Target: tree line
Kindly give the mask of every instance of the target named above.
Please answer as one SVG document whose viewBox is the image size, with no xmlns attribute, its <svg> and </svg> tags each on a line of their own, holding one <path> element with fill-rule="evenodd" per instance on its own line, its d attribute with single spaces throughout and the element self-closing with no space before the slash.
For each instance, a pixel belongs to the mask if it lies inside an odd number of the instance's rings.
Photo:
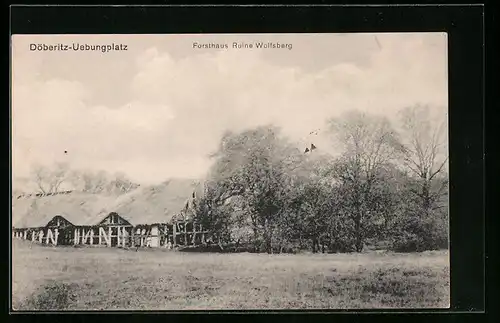
<svg viewBox="0 0 500 323">
<path fill-rule="evenodd" d="M 46 195 L 58 193 L 69 189 L 77 191 L 95 194 L 107 194 L 118 195 L 126 193 L 136 189 L 140 185 L 129 179 L 123 172 L 110 173 L 103 170 L 98 171 L 88 170 L 72 169 L 68 163 L 63 162 L 59 162 L 52 165 L 43 165 L 39 164 L 33 165 L 29 177 L 22 181 L 34 188 L 34 192 L 18 188 L 13 188 L 13 195 L 16 196 L 32 193 Z"/>
<path fill-rule="evenodd" d="M 276 126 L 263 126 L 238 133 L 228 132 L 222 137 L 206 182 L 204 195 L 196 200 L 197 220 L 214 233 L 214 238 L 222 247 L 226 245 L 244 246 L 258 252 L 279 253 L 308 249 L 314 252 L 360 252 L 368 248 L 384 248 L 399 251 L 418 251 L 448 247 L 448 191 L 446 122 L 438 122 L 431 116 L 429 107 L 417 105 L 403 109 L 398 114 L 398 122 L 393 124 L 386 117 L 355 111 L 345 113 L 339 117 L 328 120 L 326 132 L 338 155 L 322 153 L 320 148 L 305 153 L 284 136 Z"/>
</svg>

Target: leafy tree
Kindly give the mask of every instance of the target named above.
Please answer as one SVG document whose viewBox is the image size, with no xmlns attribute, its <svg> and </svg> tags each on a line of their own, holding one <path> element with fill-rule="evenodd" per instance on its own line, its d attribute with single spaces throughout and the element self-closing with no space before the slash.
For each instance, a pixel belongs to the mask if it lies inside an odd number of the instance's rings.
<svg viewBox="0 0 500 323">
<path fill-rule="evenodd" d="M 283 228 L 281 221 L 295 183 L 301 175 L 296 172 L 298 165 L 303 158 L 301 152 L 280 136 L 279 129 L 272 127 L 259 127 L 236 134 L 228 133 L 223 136 L 218 152 L 213 155 L 215 162 L 211 172 L 212 186 L 211 193 L 207 195 L 208 201 L 204 201 L 205 211 L 201 213 L 206 215 L 210 211 L 212 215 L 223 217 L 213 221 L 217 223 L 229 223 L 228 217 L 224 212 L 216 211 L 216 207 L 221 209 L 226 201 L 234 196 L 238 196 L 240 201 L 240 207 L 249 218 L 254 236 L 254 246 L 271 253 L 282 240 Z"/>
<path fill-rule="evenodd" d="M 227 203 L 233 195 L 226 192 L 224 185 L 211 181 L 205 183 L 204 194 L 200 197 L 198 197 L 195 206 L 195 213 L 196 221 L 202 224 L 205 229 L 212 233 L 212 241 L 218 243 L 222 249 L 222 244 L 230 242 L 230 233 L 233 222 L 232 219 L 232 210 L 229 204 Z"/>
</svg>

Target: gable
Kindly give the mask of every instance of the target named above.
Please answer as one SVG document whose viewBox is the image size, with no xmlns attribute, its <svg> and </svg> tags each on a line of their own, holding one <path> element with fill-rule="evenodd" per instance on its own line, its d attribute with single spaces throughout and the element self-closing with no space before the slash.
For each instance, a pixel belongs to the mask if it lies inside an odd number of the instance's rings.
<svg viewBox="0 0 500 323">
<path fill-rule="evenodd" d="M 63 217 L 59 215 L 58 215 L 53 218 L 47 223 L 46 227 L 55 227 L 59 228 L 59 227 L 63 228 L 65 227 L 74 226 L 72 223 Z"/>
<path fill-rule="evenodd" d="M 99 221 L 99 225 L 131 225 L 131 224 L 116 213 L 114 211 L 107 216 L 100 222 Z"/>
</svg>

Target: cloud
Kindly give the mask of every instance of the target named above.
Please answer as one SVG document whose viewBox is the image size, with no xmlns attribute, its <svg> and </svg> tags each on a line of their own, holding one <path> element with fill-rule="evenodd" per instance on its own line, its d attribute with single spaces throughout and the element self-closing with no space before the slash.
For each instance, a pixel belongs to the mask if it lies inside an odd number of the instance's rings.
<svg viewBox="0 0 500 323">
<path fill-rule="evenodd" d="M 43 63 L 43 59 L 31 64 L 29 70 L 22 67 L 21 60 L 14 64 L 13 87 L 13 143 L 14 169 L 25 174 L 31 162 L 69 159 L 74 165 L 125 171 L 137 180 L 149 182 L 160 181 L 169 176 L 200 176 L 210 164 L 207 157 L 215 148 L 222 133 L 227 130 L 239 131 L 252 126 L 273 123 L 282 127 L 284 133 L 304 146 L 312 139 L 308 132 L 323 127 L 325 119 L 336 116 L 348 109 L 356 108 L 393 117 L 398 109 L 420 102 L 447 109 L 446 37 L 442 34 L 379 34 L 376 41 L 373 35 L 365 35 L 359 38 L 359 42 L 379 44 L 363 65 L 351 62 L 335 63 L 317 70 L 290 63 L 277 65 L 266 58 L 266 52 L 255 50 L 236 50 L 197 52 L 175 57 L 167 51 L 154 47 L 146 48 L 127 65 L 136 72 L 126 89 L 113 89 L 113 83 L 100 80 L 99 84 L 109 84 L 109 92 L 118 96 L 125 90 L 130 102 L 114 107 L 90 101 L 95 90 L 89 82 L 78 81 L 78 74 L 73 81 L 58 79 L 38 80 L 35 73 Z M 328 139 L 314 137 L 319 146 L 327 147 Z M 100 68 L 97 64 L 87 68 Z M 294 50 L 299 51 L 301 46 L 295 46 Z M 68 155 L 61 155 L 64 150 L 68 151 Z"/>
<path fill-rule="evenodd" d="M 14 171 L 23 174 L 27 173 L 31 164 L 36 163 L 48 164 L 57 161 L 66 161 L 77 167 L 99 169 L 103 163 L 113 164 L 113 168 L 106 168 L 110 171 L 127 170 L 119 166 L 124 161 L 132 161 L 149 154 L 154 156 L 159 147 L 151 144 L 161 142 L 162 129 L 168 126 L 174 116 L 168 106 L 160 104 L 151 104 L 135 101 L 116 109 L 111 109 L 104 106 L 89 106 L 84 103 L 86 93 L 82 84 L 60 80 L 51 80 L 46 82 L 14 87 L 13 92 L 13 138 L 12 146 Z M 140 173 L 136 170 L 135 177 L 140 177 Z"/>
<path fill-rule="evenodd" d="M 420 102 L 428 103 L 434 106 L 447 106 L 447 84 L 445 43 L 441 35 L 436 35 L 430 40 L 436 43 L 437 49 L 427 42 L 428 36 L 408 34 L 403 37 L 399 35 L 378 35 L 380 49 L 372 54 L 368 67 L 360 67 L 352 63 L 335 64 L 318 72 L 309 73 L 297 67 L 276 66 L 263 59 L 262 51 L 218 51 L 201 55 L 195 55 L 175 61 L 167 52 L 161 53 L 155 48 L 148 49 L 137 61 L 139 72 L 134 79 L 132 88 L 137 97 L 167 103 L 175 109 L 179 124 L 186 126 L 195 143 L 197 137 L 208 145 L 213 145 L 222 131 L 228 129 L 239 130 L 259 124 L 274 123 L 282 126 L 287 134 L 298 140 L 305 138 L 310 131 L 322 126 L 325 119 L 352 108 L 394 116 L 397 109 Z"/>
</svg>

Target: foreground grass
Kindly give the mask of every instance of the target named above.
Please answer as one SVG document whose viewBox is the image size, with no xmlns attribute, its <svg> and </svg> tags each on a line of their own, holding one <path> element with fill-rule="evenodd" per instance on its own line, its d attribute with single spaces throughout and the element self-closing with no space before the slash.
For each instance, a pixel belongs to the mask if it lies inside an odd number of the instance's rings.
<svg viewBox="0 0 500 323">
<path fill-rule="evenodd" d="M 205 309 L 300 309 L 329 308 L 333 309 L 386 308 L 440 308 L 449 306 L 449 276 L 448 255 L 445 251 L 414 254 L 375 253 L 363 254 L 311 254 L 295 255 L 182 253 L 159 250 L 145 250 L 133 251 L 117 249 L 99 248 L 44 247 L 35 245 L 31 248 L 24 241 L 15 241 L 13 247 L 13 308 L 19 310 L 182 310 Z"/>
</svg>

